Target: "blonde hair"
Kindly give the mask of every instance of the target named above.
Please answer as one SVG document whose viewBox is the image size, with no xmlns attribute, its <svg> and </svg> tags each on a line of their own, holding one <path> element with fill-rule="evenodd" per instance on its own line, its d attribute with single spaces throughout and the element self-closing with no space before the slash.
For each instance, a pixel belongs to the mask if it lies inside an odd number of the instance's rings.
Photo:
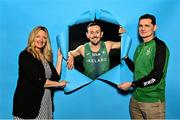
<svg viewBox="0 0 180 120">
<path fill-rule="evenodd" d="M 50 41 L 49 34 L 47 28 L 46 28 L 42 26 L 38 26 L 34 28 L 31 32 L 28 39 L 28 46 L 27 44 L 26 50 L 31 53 L 34 57 L 40 60 L 40 57 L 38 53 L 36 52 L 35 47 L 34 40 L 39 31 L 42 30 L 46 33 L 47 37 L 47 40 L 45 45 L 42 49 L 42 54 L 44 55 L 45 59 L 52 62 L 52 50 Z"/>
</svg>

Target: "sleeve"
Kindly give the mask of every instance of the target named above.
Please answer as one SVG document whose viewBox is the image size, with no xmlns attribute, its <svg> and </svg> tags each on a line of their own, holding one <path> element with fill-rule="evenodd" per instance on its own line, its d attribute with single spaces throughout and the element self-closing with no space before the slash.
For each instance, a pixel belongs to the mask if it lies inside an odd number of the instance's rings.
<svg viewBox="0 0 180 120">
<path fill-rule="evenodd" d="M 60 76 L 57 72 L 55 67 L 54 66 L 51 62 L 49 62 L 50 68 L 51 66 L 52 74 L 51 80 L 54 81 L 59 81 L 60 80 Z M 61 74 L 61 73 L 60 72 L 60 74 Z"/>
<path fill-rule="evenodd" d="M 165 43 L 159 40 L 156 40 L 156 50 L 154 62 L 154 67 L 152 71 L 146 76 L 142 78 L 139 80 L 133 82 L 132 85 L 134 87 L 141 87 L 141 88 L 150 86 L 158 84 L 162 78 L 164 74 L 164 67 L 165 67 L 167 63 L 166 62 L 169 56 L 167 56 L 169 55 L 165 53 L 168 52 Z"/>
<path fill-rule="evenodd" d="M 46 83 L 45 73 L 43 67 L 42 65 L 41 67 L 40 61 L 39 61 L 33 57 L 32 54 L 26 51 L 24 51 L 20 53 L 19 58 L 19 74 L 21 74 L 21 76 L 24 76 L 26 80 L 30 80 L 28 81 L 30 82 L 38 87 L 44 87 L 45 81 Z M 38 63 L 39 62 L 39 65 Z"/>
<path fill-rule="evenodd" d="M 134 62 L 128 57 L 124 59 L 126 64 L 127 64 L 128 68 L 134 73 Z"/>
</svg>

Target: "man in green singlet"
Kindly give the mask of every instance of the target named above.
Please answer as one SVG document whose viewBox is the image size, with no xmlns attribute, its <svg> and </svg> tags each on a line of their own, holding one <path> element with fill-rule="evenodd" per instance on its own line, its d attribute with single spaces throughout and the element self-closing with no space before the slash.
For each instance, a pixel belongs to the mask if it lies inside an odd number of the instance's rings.
<svg viewBox="0 0 180 120">
<path fill-rule="evenodd" d="M 79 46 L 74 50 L 70 51 L 69 50 L 67 63 L 68 69 L 72 69 L 74 66 L 74 57 L 81 55 L 83 56 L 83 64 L 85 71 L 85 75 L 86 75 L 92 79 L 94 79 L 109 70 L 110 66 L 110 64 L 109 53 L 111 49 L 120 49 L 120 42 L 106 41 L 101 41 L 101 39 L 103 35 L 103 31 L 101 30 L 101 26 L 96 22 L 91 22 L 87 27 L 86 37 L 91 41 L 89 42 Z M 125 32 L 124 29 L 123 30 L 120 26 L 119 33 L 121 33 Z"/>
</svg>

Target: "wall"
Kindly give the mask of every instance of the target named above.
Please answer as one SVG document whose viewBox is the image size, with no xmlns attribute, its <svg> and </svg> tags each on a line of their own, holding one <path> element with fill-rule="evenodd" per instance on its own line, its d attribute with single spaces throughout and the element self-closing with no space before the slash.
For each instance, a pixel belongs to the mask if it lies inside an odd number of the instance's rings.
<svg viewBox="0 0 180 120">
<path fill-rule="evenodd" d="M 158 29 L 156 35 L 167 44 L 170 50 L 170 58 L 166 83 L 166 117 L 170 119 L 180 119 L 180 115 L 178 111 L 180 107 L 180 89 L 179 87 L 180 83 L 179 78 L 180 80 L 178 69 L 180 69 L 180 56 L 178 50 L 178 43 L 179 45 L 178 34 L 180 26 L 179 22 L 180 20 L 180 4 L 179 0 L 138 0 L 97 0 L 90 1 L 84 0 L 80 0 L 76 1 L 72 0 L 55 0 L 51 1 L 47 0 L 13 0 L 0 0 L 0 59 L 0 119 L 12 119 L 12 101 L 18 75 L 18 53 L 26 47 L 28 35 L 34 26 L 43 25 L 47 27 L 50 33 L 54 56 L 54 60 L 56 60 L 57 47 L 56 42 L 56 36 L 60 34 L 65 26 L 74 20 L 85 11 L 95 9 L 103 9 L 109 11 L 114 17 L 120 23 L 125 27 L 132 38 L 132 44 L 129 55 L 132 58 L 135 48 L 138 44 L 137 35 L 137 22 L 140 15 L 147 13 L 154 14 L 157 18 Z M 70 94 L 66 94 L 62 91 L 58 91 L 55 93 L 54 100 L 55 107 L 54 118 L 65 119 L 118 119 L 130 119 L 128 106 L 131 94 L 126 94 L 117 90 L 116 87 L 104 82 L 96 80 L 92 83 Z M 132 81 L 133 79 L 132 74 L 125 65 L 120 72 L 120 81 Z"/>
</svg>

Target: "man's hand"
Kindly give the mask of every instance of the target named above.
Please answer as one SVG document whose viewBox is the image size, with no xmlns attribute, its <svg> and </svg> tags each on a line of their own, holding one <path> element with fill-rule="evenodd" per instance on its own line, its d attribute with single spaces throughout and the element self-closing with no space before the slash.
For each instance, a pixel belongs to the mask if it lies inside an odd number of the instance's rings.
<svg viewBox="0 0 180 120">
<path fill-rule="evenodd" d="M 118 85 L 118 88 L 126 91 L 132 86 L 132 82 L 125 82 L 123 83 Z"/>
<path fill-rule="evenodd" d="M 68 69 L 73 69 L 74 67 L 74 58 L 70 53 L 67 60 L 67 65 Z"/>
</svg>

